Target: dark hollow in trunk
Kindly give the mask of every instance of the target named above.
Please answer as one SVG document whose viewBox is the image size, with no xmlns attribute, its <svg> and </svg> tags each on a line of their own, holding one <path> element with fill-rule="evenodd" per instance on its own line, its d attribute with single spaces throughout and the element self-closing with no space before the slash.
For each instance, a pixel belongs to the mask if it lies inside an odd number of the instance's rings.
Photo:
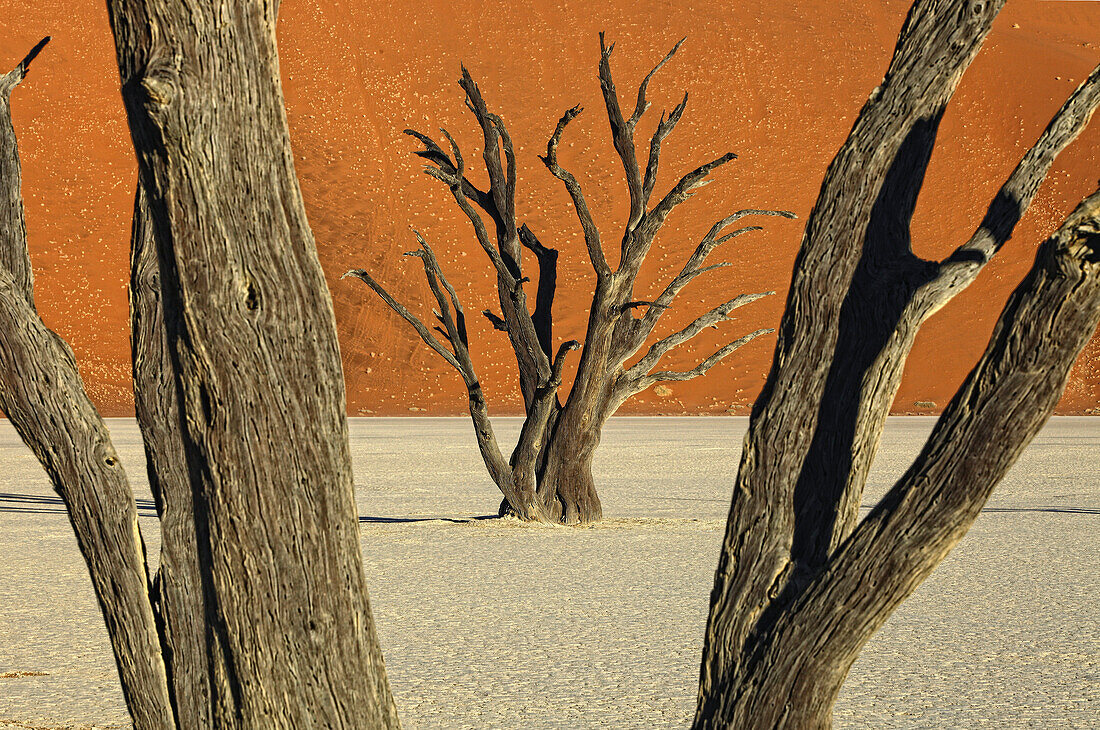
<svg viewBox="0 0 1100 730">
<path fill-rule="evenodd" d="M 687 173 L 652 206 L 662 143 L 676 126 L 686 107 L 687 97 L 658 122 L 642 166 L 635 145 L 635 127 L 649 105 L 645 94 L 651 78 L 680 48 L 680 41 L 641 82 L 634 111 L 625 119 L 609 68 L 612 49 L 602 37 L 598 75 L 617 155 L 622 163 L 631 203 L 617 268 L 611 269 L 579 181 L 558 164 L 557 149 L 568 124 L 583 110 L 577 106 L 566 111 L 551 134 L 542 162 L 563 183 L 571 199 L 597 280 L 583 346 L 574 340 L 553 347 L 552 310 L 556 290 L 558 250 L 544 245 L 532 230 L 517 220 L 515 209 L 516 169 L 513 143 L 500 116 L 492 113 L 465 67 L 459 83 L 483 133 L 483 161 L 489 177 L 489 189 L 481 190 L 465 176 L 465 162 L 456 140 L 444 129 L 449 153 L 426 134 L 405 130 L 425 147 L 415 154 L 428 162 L 425 173 L 444 183 L 469 222 L 496 275 L 500 315 L 488 309 L 483 314 L 507 336 L 515 354 L 526 415 L 519 440 L 509 459 L 505 459 L 495 439 L 484 396 L 470 353 L 464 313 L 455 290 L 447 281 L 429 244 L 416 232 L 419 248 L 405 255 L 420 258 L 436 304 L 434 332 L 362 269 L 348 271 L 375 291 L 391 309 L 409 322 L 426 344 L 458 371 L 466 386 L 476 438 L 490 476 L 505 496 L 499 512 L 534 521 L 584 523 L 601 520 L 602 510 L 590 468 L 602 426 L 626 399 L 660 381 L 681 381 L 700 376 L 744 344 L 773 330 L 761 329 L 732 341 L 685 372 L 659 369 L 661 357 L 709 327 L 732 318 L 734 309 L 775 292 L 741 295 L 715 307 L 681 330 L 654 340 L 655 326 L 681 290 L 697 276 L 731 264 L 703 264 L 717 246 L 761 226 L 731 227 L 748 216 L 795 216 L 787 211 L 740 209 L 716 222 L 678 273 L 654 299 L 639 299 L 634 291 L 637 275 L 669 213 L 707 181 L 712 171 L 737 157 L 729 152 Z M 534 307 L 528 304 L 522 264 L 524 249 L 534 255 L 538 270 Z M 581 348 L 577 374 L 562 401 L 562 370 L 567 353 Z"/>
</svg>

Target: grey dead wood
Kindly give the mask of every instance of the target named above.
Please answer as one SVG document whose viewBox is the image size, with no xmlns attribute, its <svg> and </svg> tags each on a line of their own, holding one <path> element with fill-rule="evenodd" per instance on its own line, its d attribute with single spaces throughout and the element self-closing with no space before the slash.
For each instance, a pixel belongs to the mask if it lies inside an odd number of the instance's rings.
<svg viewBox="0 0 1100 730">
<path fill-rule="evenodd" d="M 859 524 L 858 510 L 875 448 L 920 324 L 970 283 L 1011 234 L 1059 152 L 1079 134 L 1100 102 L 1100 68 L 1093 72 L 1062 107 L 992 201 L 980 228 L 943 261 L 925 261 L 912 254 L 909 225 L 942 114 L 961 76 L 978 51 L 1003 2 L 917 0 L 909 12 L 886 76 L 865 104 L 849 136 L 829 168 L 801 243 L 769 377 L 751 415 L 715 581 L 703 655 L 696 728 L 826 728 L 843 678 L 865 642 L 965 533 L 996 483 L 1053 410 L 1072 362 L 1096 328 L 1096 195 L 1087 199 L 1041 249 L 1034 268 L 1007 305 L 985 356 L 945 412 L 920 458 L 871 515 Z"/>
<path fill-rule="evenodd" d="M 482 160 L 488 173 L 489 189 L 481 190 L 466 175 L 466 162 L 454 137 L 441 129 L 449 150 L 424 133 L 405 130 L 424 146 L 416 154 L 428 163 L 424 172 L 445 184 L 469 222 L 496 275 L 500 313 L 483 312 L 497 330 L 506 332 L 516 359 L 526 415 L 516 447 L 505 460 L 488 419 L 488 406 L 471 357 L 464 310 L 430 247 L 417 232 L 420 249 L 409 254 L 420 258 L 434 299 L 438 338 L 414 313 L 394 299 L 368 272 L 358 269 L 347 272 L 367 284 L 394 311 L 411 324 L 424 342 L 459 372 L 465 384 L 478 444 L 488 471 L 504 497 L 500 510 L 527 520 L 572 523 L 594 522 L 603 516 L 591 469 L 603 425 L 626 399 L 662 380 L 685 380 L 699 376 L 751 340 L 772 330 L 762 328 L 732 341 L 685 372 L 659 369 L 662 357 L 706 329 L 732 318 L 734 310 L 773 292 L 737 296 L 704 314 L 681 330 L 651 342 L 658 321 L 690 280 L 728 264 L 703 265 L 716 247 L 742 234 L 762 229 L 756 225 L 727 232 L 728 227 L 745 216 L 793 216 L 792 212 L 751 209 L 740 210 L 718 221 L 699 244 L 682 269 L 654 300 L 638 300 L 634 287 L 644 259 L 670 213 L 709 180 L 710 173 L 736 156 L 729 152 L 687 173 L 652 205 L 662 144 L 685 112 L 687 97 L 659 119 L 642 166 L 635 144 L 635 127 L 650 104 L 645 97 L 650 80 L 673 56 L 684 41 L 678 42 L 640 83 L 633 113 L 624 118 L 610 68 L 611 49 L 602 37 L 598 74 L 614 147 L 623 167 L 630 198 L 630 212 L 622 237 L 619 265 L 612 269 L 580 182 L 558 163 L 557 150 L 568 125 L 582 110 L 577 106 L 566 111 L 553 131 L 542 159 L 548 170 L 565 185 L 581 228 L 596 281 L 584 342 L 568 341 L 554 345 L 552 310 L 556 291 L 558 250 L 544 244 L 516 215 L 515 197 L 517 173 L 513 143 L 501 118 L 489 110 L 482 93 L 465 67 L 459 84 L 482 132 Z M 538 279 L 533 309 L 526 296 L 523 251 L 534 254 Z M 580 349 L 576 376 L 562 401 L 562 373 L 567 353 Z M 637 362 L 628 365 L 648 341 L 652 343 Z"/>
<path fill-rule="evenodd" d="M 30 64 L 49 39 L 39 43 L 17 67 L 0 78 L 0 201 L 0 226 L 0 407 L 47 471 L 66 508 L 108 629 L 122 690 L 137 729 L 169 728 L 174 725 L 165 668 L 151 601 L 145 555 L 133 494 L 105 425 L 86 394 L 70 347 L 45 325 L 35 309 L 21 189 L 21 172 L 10 107 L 11 92 L 24 78 Z"/>
<path fill-rule="evenodd" d="M 139 165 L 132 240 L 131 304 L 136 406 L 162 532 L 161 569 L 150 584 L 132 494 L 102 423 L 83 391 L 70 350 L 34 314 L 19 188 L 19 170 L 7 99 L 32 57 L 3 78 L 0 138 L 4 153 L 4 265 L 0 273 L 0 396 L 4 410 L 42 461 L 66 503 L 104 612 L 128 706 L 137 728 L 396 728 L 399 724 L 388 686 L 363 576 L 346 428 L 343 382 L 333 313 L 294 173 L 278 72 L 274 4 L 261 2 L 131 2 L 109 2 L 125 104 Z"/>
<path fill-rule="evenodd" d="M 147 474 L 161 526 L 161 556 L 152 592 L 164 641 L 164 656 L 177 714 L 177 725 L 182 728 L 200 728 L 213 726 L 210 680 L 206 649 L 206 610 L 195 518 L 195 502 L 187 463 L 186 446 L 180 424 L 179 397 L 165 329 L 157 246 L 144 189 L 139 183 L 135 199 L 132 225 L 130 298 L 132 363 L 136 414 L 145 449 Z"/>
</svg>

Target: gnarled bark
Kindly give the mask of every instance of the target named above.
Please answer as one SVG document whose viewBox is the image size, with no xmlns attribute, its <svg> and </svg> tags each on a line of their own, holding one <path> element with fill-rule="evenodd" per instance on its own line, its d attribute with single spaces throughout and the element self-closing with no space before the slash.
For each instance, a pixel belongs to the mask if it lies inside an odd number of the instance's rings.
<svg viewBox="0 0 1100 730">
<path fill-rule="evenodd" d="M 140 177 L 135 204 L 131 281 L 135 395 L 163 537 L 161 567 L 153 588 L 148 579 L 134 501 L 103 424 L 84 394 L 71 352 L 34 314 L 18 183 L 18 161 L 6 99 L 35 53 L 1 80 L 0 133 L 5 193 L 0 303 L 0 403 L 49 472 L 66 504 L 100 599 L 131 714 L 138 728 L 398 727 L 362 572 L 346 426 L 343 382 L 333 313 L 295 177 L 281 95 L 274 32 L 276 5 L 269 2 L 112 0 L 108 4 Z"/>
<path fill-rule="evenodd" d="M 46 470 L 64 502 L 106 622 L 124 695 L 136 728 L 153 730 L 172 727 L 174 722 L 160 640 L 153 614 L 145 556 L 133 494 L 105 425 L 84 390 L 70 347 L 44 324 L 34 307 L 33 287 L 20 185 L 21 173 L 9 97 L 48 38 L 36 46 L 14 70 L 0 77 L 0 196 L 0 335 L 0 407 Z"/>
<path fill-rule="evenodd" d="M 146 469 L 161 528 L 161 554 L 153 589 L 153 600 L 161 626 L 165 662 L 179 728 L 205 728 L 213 725 L 211 678 L 207 663 L 207 636 L 206 611 L 195 516 L 195 496 L 192 491 L 184 437 L 180 427 L 180 397 L 167 340 L 157 247 L 144 188 L 138 183 L 132 222 L 130 299 L 132 363 L 136 414 L 146 453 Z"/>
<path fill-rule="evenodd" d="M 569 341 L 553 349 L 552 318 L 558 251 L 543 244 L 515 215 L 516 164 L 512 142 L 500 117 L 491 112 L 467 70 L 459 83 L 484 135 L 483 159 L 489 176 L 489 190 L 482 191 L 466 177 L 464 159 L 456 141 L 443 129 L 450 148 L 449 154 L 427 134 L 405 130 L 425 146 L 416 154 L 430 163 L 424 172 L 445 183 L 471 225 L 496 274 L 500 314 L 484 311 L 496 329 L 506 332 L 516 358 L 527 416 L 518 442 L 507 462 L 500 451 L 488 420 L 487 406 L 471 360 L 461 307 L 429 247 L 417 233 L 421 249 L 409 255 L 421 257 L 438 308 L 434 311 L 442 341 L 362 269 L 347 272 L 368 284 L 390 307 L 411 324 L 428 346 L 459 371 L 466 385 L 478 443 L 489 473 L 505 497 L 500 510 L 530 520 L 576 523 L 593 522 L 603 517 L 590 466 L 604 423 L 626 399 L 662 380 L 687 380 L 701 375 L 747 342 L 773 330 L 761 329 L 735 340 L 684 372 L 657 369 L 662 356 L 706 329 L 730 318 L 733 310 L 774 292 L 739 296 L 702 315 L 684 329 L 656 341 L 636 364 L 626 364 L 650 340 L 659 319 L 679 292 L 697 276 L 729 264 L 703 265 L 717 245 L 761 227 L 749 226 L 725 233 L 730 224 L 749 215 L 795 217 L 790 212 L 746 209 L 721 219 L 708 233 L 677 276 L 654 301 L 637 301 L 634 290 L 639 270 L 655 238 L 671 211 L 708 180 L 709 173 L 736 157 L 730 152 L 687 173 L 651 207 L 662 143 L 673 130 L 686 108 L 687 97 L 660 120 L 651 140 L 644 170 L 639 163 L 633 131 L 647 108 L 646 91 L 653 75 L 673 57 L 683 41 L 677 44 L 640 83 L 635 107 L 629 118 L 624 117 L 609 67 L 612 50 L 601 36 L 600 81 L 615 148 L 623 166 L 631 202 L 618 268 L 611 269 L 581 185 L 557 160 L 557 150 L 567 126 L 582 110 L 577 106 L 566 111 L 551 134 L 543 162 L 570 195 L 597 280 L 576 376 L 563 402 L 559 396 L 564 355 L 581 344 Z M 535 307 L 531 312 L 523 288 L 522 249 L 534 253 L 539 268 Z M 478 209 L 492 221 L 495 238 Z"/>
<path fill-rule="evenodd" d="M 911 253 L 909 225 L 941 116 L 963 72 L 977 53 L 1004 1 L 917 0 L 909 13 L 883 83 L 874 90 L 828 172 L 803 237 L 769 378 L 752 412 L 712 595 L 703 659 L 696 728 L 828 728 L 835 694 L 863 643 L 967 530 L 992 488 L 1054 407 L 1070 365 L 1095 328 L 1089 225 L 1095 225 L 1096 199 L 1090 197 L 1042 249 L 1034 270 L 1008 305 L 985 357 L 945 413 L 923 454 L 890 495 L 857 528 L 858 509 L 869 467 L 913 341 L 922 322 L 969 283 L 1008 238 L 1056 156 L 1084 127 L 1100 100 L 1100 69 L 1094 71 L 1063 107 L 996 196 L 978 232 L 944 261 L 923 261 Z M 1017 398 L 1031 406 L 1020 412 Z"/>
</svg>

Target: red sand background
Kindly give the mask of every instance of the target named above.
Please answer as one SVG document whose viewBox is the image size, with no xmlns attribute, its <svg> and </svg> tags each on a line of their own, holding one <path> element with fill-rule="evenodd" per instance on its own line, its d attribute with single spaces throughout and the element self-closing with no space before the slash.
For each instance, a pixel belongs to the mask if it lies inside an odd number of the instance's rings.
<svg viewBox="0 0 1100 730">
<path fill-rule="evenodd" d="M 283 79 L 301 185 L 336 305 L 351 414 L 458 414 L 466 410 L 458 377 L 360 283 L 338 277 L 350 267 L 368 268 L 400 298 L 424 313 L 430 296 L 415 266 L 399 254 L 412 247 L 411 226 L 420 229 L 434 246 L 470 313 L 491 304 L 491 274 L 466 222 L 440 184 L 421 174 L 404 127 L 452 130 L 472 162 L 478 161 L 478 133 L 455 82 L 464 61 L 511 130 L 520 162 L 519 213 L 546 243 L 561 249 L 557 338 L 581 337 L 592 278 L 567 195 L 536 158 L 562 111 L 579 102 L 587 108 L 567 132 L 560 159 L 581 181 L 607 242 L 616 242 L 628 206 L 595 77 L 600 29 L 617 43 L 612 69 L 627 105 L 642 74 L 683 35 L 688 42 L 650 85 L 651 108 L 638 135 L 647 141 L 659 113 L 690 91 L 689 110 L 665 148 L 658 193 L 686 170 L 729 149 L 741 156 L 673 215 L 649 258 L 639 296 L 673 276 L 709 224 L 736 207 L 782 207 L 798 212 L 801 221 L 766 219 L 767 229 L 715 253 L 736 263 L 693 283 L 665 319 L 663 333 L 734 292 L 776 289 L 778 295 L 756 303 L 669 364 L 683 366 L 695 355 L 752 329 L 777 324 L 801 230 L 825 171 L 870 90 L 880 81 L 908 5 L 907 0 L 744 2 L 739 3 L 546 0 L 457 4 L 428 0 L 381 3 L 328 0 L 283 0 L 279 30 Z M 0 65 L 8 69 L 44 34 L 54 38 L 14 97 L 37 300 L 44 320 L 74 346 L 91 397 L 106 416 L 132 414 L 127 318 L 128 232 L 135 168 L 119 94 L 111 37 L 102 0 L 0 0 Z M 942 257 L 971 234 L 997 188 L 1063 101 L 1100 58 L 1100 3 L 1011 0 L 946 115 L 914 224 L 914 246 L 919 256 Z M 944 405 L 981 352 L 1007 295 L 1030 265 L 1037 244 L 1095 184 L 1100 171 L 1100 119 L 1059 160 L 1016 235 L 978 281 L 927 323 L 916 343 L 894 411 L 932 413 Z M 624 413 L 745 413 L 763 382 L 775 339 L 759 338 L 696 382 L 670 384 L 671 393 L 646 392 L 624 406 Z M 471 316 L 479 372 L 497 414 L 518 412 L 512 357 L 503 335 Z M 1079 361 L 1059 410 L 1064 413 L 1091 412 L 1100 397 L 1100 345 L 1094 339 Z"/>
</svg>

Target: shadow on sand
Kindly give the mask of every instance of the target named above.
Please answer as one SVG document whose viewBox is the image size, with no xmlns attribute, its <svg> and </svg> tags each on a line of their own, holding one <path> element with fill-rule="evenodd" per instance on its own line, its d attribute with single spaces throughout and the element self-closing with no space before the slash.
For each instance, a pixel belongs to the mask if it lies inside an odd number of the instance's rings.
<svg viewBox="0 0 1100 730">
<path fill-rule="evenodd" d="M 0 492 L 0 513 L 67 514 L 63 501 L 59 496 L 6 493 Z M 482 515 L 464 518 L 436 517 L 401 517 L 359 516 L 358 521 L 365 524 L 392 524 L 434 522 L 447 522 L 457 524 L 462 524 L 479 521 L 498 519 L 498 515 Z M 1100 515 L 1100 508 L 1090 508 L 1066 506 L 1029 506 L 1027 507 L 985 507 L 981 512 L 996 513 L 1052 513 Z M 156 516 L 155 505 L 152 499 L 136 499 L 136 505 L 141 517 Z M 875 505 L 863 504 L 863 510 L 870 510 Z M 695 501 L 713 501 L 700 499 Z"/>
<path fill-rule="evenodd" d="M 63 500 L 58 496 L 21 494 L 0 492 L 0 513 L 59 514 L 67 513 Z M 483 515 L 465 518 L 429 517 L 395 517 L 359 516 L 359 522 L 377 524 L 431 522 L 447 522 L 459 524 L 485 520 L 498 519 L 497 515 Z M 136 505 L 141 517 L 156 516 L 155 503 L 150 499 L 136 499 Z"/>
<path fill-rule="evenodd" d="M 395 517 L 361 516 L 358 518 L 360 523 L 381 524 L 417 523 L 422 522 L 445 522 L 457 524 L 465 524 L 477 521 L 492 520 L 499 519 L 498 515 L 483 515 L 466 518 L 428 517 Z"/>
<path fill-rule="evenodd" d="M 15 512 L 41 514 L 66 514 L 67 510 L 62 499 L 58 496 L 44 495 L 31 495 L 0 492 L 0 512 Z M 150 499 L 135 499 L 140 516 L 156 516 L 155 503 Z"/>
</svg>

